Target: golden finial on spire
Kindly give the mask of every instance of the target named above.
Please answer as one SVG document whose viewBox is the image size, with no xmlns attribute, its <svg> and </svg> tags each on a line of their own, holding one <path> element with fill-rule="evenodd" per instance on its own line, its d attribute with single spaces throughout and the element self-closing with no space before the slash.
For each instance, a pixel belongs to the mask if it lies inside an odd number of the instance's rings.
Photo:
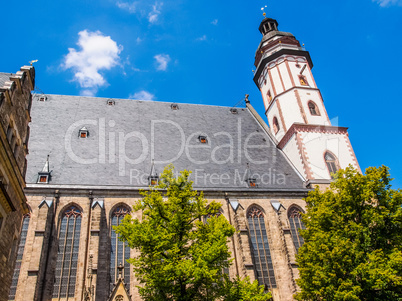
<svg viewBox="0 0 402 301">
<path fill-rule="evenodd" d="M 264 18 L 266 18 L 266 12 L 264 11 L 266 7 L 267 9 L 267 5 L 266 5 L 260 9 L 264 12 L 263 13 Z"/>
</svg>

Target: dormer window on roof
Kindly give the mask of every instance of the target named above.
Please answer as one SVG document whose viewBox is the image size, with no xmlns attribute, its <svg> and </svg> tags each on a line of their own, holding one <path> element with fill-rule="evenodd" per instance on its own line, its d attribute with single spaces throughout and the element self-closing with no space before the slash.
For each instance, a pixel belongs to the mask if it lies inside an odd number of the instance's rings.
<svg viewBox="0 0 402 301">
<path fill-rule="evenodd" d="M 39 183 L 48 183 L 48 176 L 46 175 L 41 175 L 43 176 L 39 176 Z"/>
<path fill-rule="evenodd" d="M 155 169 L 154 163 L 154 159 L 153 161 L 152 159 L 151 170 L 150 174 L 148 178 L 149 186 L 157 186 L 159 183 L 159 177 Z"/>
<path fill-rule="evenodd" d="M 172 104 L 171 105 L 171 109 L 174 110 L 178 110 L 179 108 L 178 104 L 174 104 L 176 103 Z"/>
<path fill-rule="evenodd" d="M 231 108 L 230 111 L 232 114 L 238 114 L 238 110 L 235 108 Z"/>
<path fill-rule="evenodd" d="M 85 127 L 84 127 L 80 129 L 79 132 L 79 137 L 82 138 L 87 138 L 89 136 L 89 132 L 87 128 Z"/>
<path fill-rule="evenodd" d="M 250 188 L 254 188 L 257 187 L 257 182 L 256 178 L 252 176 L 249 166 L 248 162 L 247 164 L 247 171 L 246 169 L 247 177 L 245 180 L 245 181 L 248 185 Z"/>
<path fill-rule="evenodd" d="M 200 135 L 198 138 L 200 142 L 205 144 L 208 143 L 208 140 L 206 136 Z"/>
<path fill-rule="evenodd" d="M 249 187 L 253 188 L 257 186 L 256 181 L 256 179 L 254 178 L 248 178 L 247 181 Z"/>
<path fill-rule="evenodd" d="M 112 106 L 116 105 L 115 104 L 115 101 L 111 99 L 107 100 L 107 105 Z"/>
<path fill-rule="evenodd" d="M 42 101 L 43 102 L 47 100 L 47 99 L 46 95 L 43 95 L 39 96 L 39 101 Z"/>
<path fill-rule="evenodd" d="M 43 168 L 42 171 L 38 172 L 38 178 L 37 183 L 40 183 L 45 184 L 49 183 L 51 173 L 49 167 L 49 156 L 48 154 L 47 159 Z"/>
<path fill-rule="evenodd" d="M 153 175 L 155 176 L 149 176 L 148 178 L 150 187 L 151 186 L 157 186 L 159 181 L 159 179 L 158 175 Z"/>
</svg>

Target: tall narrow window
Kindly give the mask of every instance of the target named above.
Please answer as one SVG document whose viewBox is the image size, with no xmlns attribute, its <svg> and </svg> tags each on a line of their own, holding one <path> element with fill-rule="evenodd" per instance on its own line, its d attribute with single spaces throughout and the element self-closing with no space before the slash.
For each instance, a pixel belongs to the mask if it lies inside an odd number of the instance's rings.
<svg viewBox="0 0 402 301">
<path fill-rule="evenodd" d="M 266 230 L 265 225 L 263 212 L 257 207 L 252 207 L 249 211 L 247 215 L 250 234 L 252 253 L 254 261 L 255 267 L 256 277 L 260 285 L 264 285 L 268 288 L 275 288 L 276 284 L 274 272 Z"/>
<path fill-rule="evenodd" d="M 314 102 L 310 101 L 308 104 L 309 110 L 311 115 L 315 116 L 319 116 L 320 114 L 317 106 Z"/>
<path fill-rule="evenodd" d="M 269 104 L 272 100 L 272 95 L 270 90 L 269 89 L 267 93 L 267 97 Z"/>
<path fill-rule="evenodd" d="M 329 152 L 326 152 L 324 156 L 325 161 L 329 172 L 331 176 L 331 178 L 333 178 L 335 173 L 338 171 L 337 162 L 337 161 L 334 155 Z"/>
<path fill-rule="evenodd" d="M 110 288 L 112 289 L 114 284 L 118 279 L 118 267 L 121 263 L 124 267 L 122 276 L 126 284 L 130 284 L 130 265 L 127 261 L 130 257 L 130 249 L 127 243 L 119 240 L 118 236 L 113 227 L 119 225 L 123 219 L 125 215 L 129 214 L 129 209 L 122 206 L 118 206 L 113 212 L 111 218 L 111 223 L 112 227 L 111 232 L 111 250 L 110 273 Z"/>
<path fill-rule="evenodd" d="M 204 217 L 204 223 L 207 224 L 208 224 L 208 220 L 213 217 L 220 217 L 222 214 L 222 212 L 220 211 L 214 214 L 209 214 L 205 216 Z M 229 267 L 225 267 L 222 269 L 222 273 L 228 275 L 229 275 Z M 227 263 L 227 260 L 225 260 L 225 263 Z"/>
<path fill-rule="evenodd" d="M 28 214 L 24 216 L 22 227 L 20 242 L 18 248 L 17 255 L 14 272 L 13 275 L 11 287 L 10 286 L 9 299 L 7 300 L 15 300 L 15 296 L 17 288 L 18 280 L 20 272 L 24 250 L 27 235 L 30 218 L 30 214 Z"/>
<path fill-rule="evenodd" d="M 300 209 L 294 207 L 289 210 L 288 216 L 292 238 L 293 241 L 296 249 L 296 252 L 298 252 L 298 249 L 303 245 L 304 241 L 299 232 L 300 229 L 304 230 L 305 228 L 304 224 L 301 219 L 301 213 Z"/>
<path fill-rule="evenodd" d="M 279 123 L 277 118 L 275 116 L 273 119 L 273 125 L 274 133 L 277 134 L 280 129 Z"/>
<path fill-rule="evenodd" d="M 62 216 L 59 236 L 58 249 L 55 276 L 55 281 L 53 289 L 53 298 L 61 298 L 74 297 L 77 271 L 78 256 L 80 237 L 80 232 L 82 216 L 81 210 L 74 206 L 71 206 L 66 210 Z"/>
<path fill-rule="evenodd" d="M 1 213 L 0 211 L 0 232 L 1 230 L 4 218 Z"/>
</svg>

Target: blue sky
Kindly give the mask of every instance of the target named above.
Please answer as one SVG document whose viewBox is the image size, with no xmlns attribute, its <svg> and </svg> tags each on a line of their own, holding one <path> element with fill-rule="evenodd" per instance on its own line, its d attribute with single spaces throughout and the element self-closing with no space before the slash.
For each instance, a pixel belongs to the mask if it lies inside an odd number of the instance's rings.
<svg viewBox="0 0 402 301">
<path fill-rule="evenodd" d="M 118 98 L 144 98 L 162 101 L 221 105 L 232 106 L 242 99 L 246 93 L 250 94 L 250 101 L 262 116 L 264 111 L 261 95 L 254 83 L 252 72 L 255 52 L 261 38 L 258 27 L 262 19 L 260 7 L 267 5 L 268 16 L 278 20 L 280 30 L 291 32 L 302 42 L 310 53 L 314 64 L 313 73 L 318 86 L 321 90 L 329 116 L 339 119 L 339 125 L 348 127 L 351 141 L 362 169 L 385 164 L 391 168 L 391 176 L 395 178 L 394 187 L 402 188 L 402 161 L 399 157 L 402 144 L 398 135 L 400 116 L 402 109 L 399 74 L 402 69 L 401 52 L 402 0 L 306 1 L 251 1 L 171 0 L 145 1 L 105 0 L 33 1 L 21 0 L 2 3 L 3 22 L 0 72 L 15 72 L 30 61 L 36 59 L 37 86 L 47 94 L 88 95 Z"/>
</svg>

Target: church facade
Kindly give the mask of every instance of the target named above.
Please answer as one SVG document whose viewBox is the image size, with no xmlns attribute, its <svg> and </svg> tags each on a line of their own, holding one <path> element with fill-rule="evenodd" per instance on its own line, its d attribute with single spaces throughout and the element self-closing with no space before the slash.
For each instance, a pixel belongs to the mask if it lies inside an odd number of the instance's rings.
<svg viewBox="0 0 402 301">
<path fill-rule="evenodd" d="M 138 283 L 126 259 L 135 256 L 135 252 L 119 241 L 112 227 L 118 224 L 127 213 L 140 218 L 141 212 L 132 212 L 132 206 L 140 197 L 139 191 L 157 183 L 158 175 L 166 165 L 172 163 L 177 171 L 191 169 L 195 190 L 204 191 L 205 198 L 222 203 L 222 213 L 238 232 L 228 241 L 234 262 L 228 272 L 231 277 L 238 275 L 256 279 L 273 293 L 273 300 L 293 300 L 293 294 L 298 290 L 295 280 L 298 276 L 296 254 L 303 241 L 298 232 L 303 226 L 300 215 L 305 209 L 304 198 L 314 184 L 327 185 L 331 180 L 331 173 L 350 164 L 359 168 L 347 135 L 347 129 L 331 125 L 319 90 L 313 81 L 311 58 L 292 34 L 278 31 L 278 24 L 274 19 L 265 18 L 259 27 L 263 37 L 256 54 L 256 69 L 254 79 L 262 94 L 269 126 L 262 120 L 246 96 L 244 107 L 227 107 L 121 99 L 114 99 L 38 94 L 32 99 L 30 144 L 25 190 L 30 210 L 23 223 L 24 245 L 20 244 L 22 259 L 7 300 L 140 300 L 137 287 Z"/>
</svg>

